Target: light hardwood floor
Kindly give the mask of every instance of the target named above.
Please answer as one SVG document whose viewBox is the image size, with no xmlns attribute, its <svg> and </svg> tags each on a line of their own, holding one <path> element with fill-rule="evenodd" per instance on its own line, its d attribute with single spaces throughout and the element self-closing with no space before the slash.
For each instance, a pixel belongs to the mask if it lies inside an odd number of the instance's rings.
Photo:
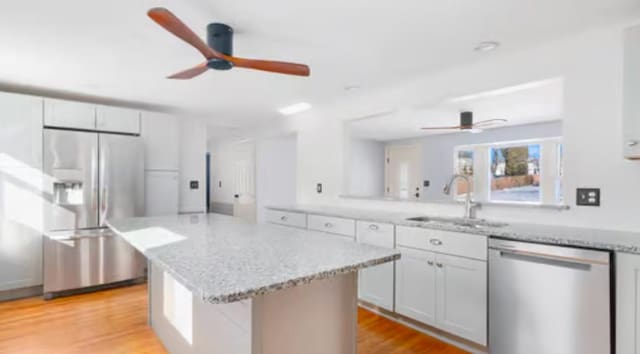
<svg viewBox="0 0 640 354">
<path fill-rule="evenodd" d="M 0 303 L 0 353 L 67 354 L 104 353 L 115 354 L 146 353 L 163 354 L 167 352 L 147 324 L 147 301 L 145 284 L 122 288 L 47 301 L 36 298 Z M 420 353 L 457 354 L 465 352 L 457 348 L 360 308 L 358 316 L 359 325 L 358 334 L 358 354 L 385 354 L 390 353 L 415 354 Z"/>
</svg>

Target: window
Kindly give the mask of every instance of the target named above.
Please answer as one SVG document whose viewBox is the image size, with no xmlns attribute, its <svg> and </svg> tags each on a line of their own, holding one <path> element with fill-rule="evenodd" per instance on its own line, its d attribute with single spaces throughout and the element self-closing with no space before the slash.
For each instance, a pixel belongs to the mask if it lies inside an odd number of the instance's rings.
<svg viewBox="0 0 640 354">
<path fill-rule="evenodd" d="M 455 196 L 462 196 L 466 194 L 468 189 L 469 193 L 473 193 L 473 178 L 474 153 L 472 149 L 461 148 L 457 150 L 456 155 L 456 169 L 455 173 L 469 177 L 471 183 L 467 184 L 464 180 L 457 180 L 455 187 Z"/>
<path fill-rule="evenodd" d="M 525 145 L 502 147 L 490 147 L 489 153 L 490 159 L 491 177 L 490 194 L 489 199 L 493 201 L 539 202 L 541 197 L 540 186 L 540 144 L 529 144 Z"/>
<path fill-rule="evenodd" d="M 561 204 L 563 200 L 563 187 L 562 183 L 563 167 L 563 150 L 561 138 L 543 138 L 539 139 L 458 146 L 454 148 L 454 173 L 469 176 L 472 182 L 470 189 L 474 199 L 481 202 L 545 204 Z M 455 185 L 456 191 L 454 198 L 459 199 L 464 198 L 467 191 L 466 183 L 461 180 Z"/>
</svg>

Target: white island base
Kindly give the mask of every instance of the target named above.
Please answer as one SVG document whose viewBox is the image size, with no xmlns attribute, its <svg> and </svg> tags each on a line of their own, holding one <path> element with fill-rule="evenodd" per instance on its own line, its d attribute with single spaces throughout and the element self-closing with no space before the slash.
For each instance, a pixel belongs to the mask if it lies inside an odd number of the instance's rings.
<svg viewBox="0 0 640 354">
<path fill-rule="evenodd" d="M 241 301 L 221 304 L 212 304 L 193 294 L 170 275 L 151 263 L 149 281 L 149 323 L 168 351 L 174 354 L 355 354 L 357 345 L 357 272 L 346 273 L 330 278 L 271 292 Z"/>
</svg>

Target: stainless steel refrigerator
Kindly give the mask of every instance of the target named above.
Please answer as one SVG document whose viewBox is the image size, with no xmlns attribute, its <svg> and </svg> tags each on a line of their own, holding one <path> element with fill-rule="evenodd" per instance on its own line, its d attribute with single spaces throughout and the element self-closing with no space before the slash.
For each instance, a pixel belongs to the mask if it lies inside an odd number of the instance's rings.
<svg viewBox="0 0 640 354">
<path fill-rule="evenodd" d="M 144 151 L 140 136 L 45 128 L 44 133 L 44 190 L 47 195 L 44 217 L 45 230 L 44 245 L 44 288 L 45 298 L 50 298 L 62 292 L 116 283 L 144 277 L 145 260 L 139 253 L 107 228 L 105 223 L 107 219 L 144 216 Z"/>
</svg>

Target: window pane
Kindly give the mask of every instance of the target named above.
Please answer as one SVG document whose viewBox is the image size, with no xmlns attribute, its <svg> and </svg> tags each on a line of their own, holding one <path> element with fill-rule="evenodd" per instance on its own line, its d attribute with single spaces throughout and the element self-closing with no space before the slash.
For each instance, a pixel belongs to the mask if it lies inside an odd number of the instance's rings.
<svg viewBox="0 0 640 354">
<path fill-rule="evenodd" d="M 456 157 L 457 160 L 455 173 L 462 175 L 469 176 L 469 186 L 465 181 L 458 179 L 455 187 L 456 195 L 463 195 L 467 193 L 467 189 L 471 194 L 473 191 L 473 173 L 474 175 L 473 166 L 473 162 L 474 158 L 472 150 L 458 150 Z"/>
<path fill-rule="evenodd" d="M 563 146 L 561 143 L 557 145 L 557 156 L 558 164 L 557 168 L 556 185 L 556 201 L 561 204 L 564 200 L 562 178 L 563 180 Z"/>
<path fill-rule="evenodd" d="M 540 202 L 540 145 L 536 144 L 526 145 L 500 148 L 496 147 L 490 149 L 491 165 L 491 188 L 490 199 L 496 201 Z"/>
</svg>

